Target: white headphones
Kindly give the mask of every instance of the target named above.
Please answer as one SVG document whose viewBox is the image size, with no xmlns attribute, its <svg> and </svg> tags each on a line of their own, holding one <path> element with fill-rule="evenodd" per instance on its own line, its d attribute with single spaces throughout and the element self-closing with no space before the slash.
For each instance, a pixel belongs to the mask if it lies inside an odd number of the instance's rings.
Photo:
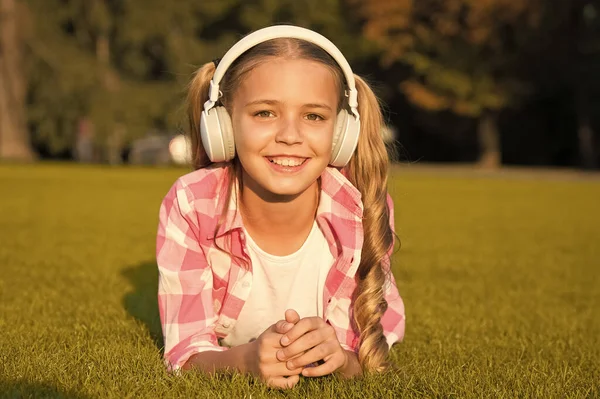
<svg viewBox="0 0 600 399">
<path fill-rule="evenodd" d="M 342 109 L 338 114 L 334 130 L 333 142 L 330 165 L 337 167 L 343 167 L 348 163 L 357 146 L 360 129 L 360 119 L 358 111 L 357 92 L 353 73 L 346 59 L 335 45 L 325 37 L 313 31 L 299 27 L 287 25 L 277 25 L 258 30 L 245 37 L 235 44 L 221 59 L 210 82 L 209 99 L 205 102 L 200 124 L 202 144 L 211 162 L 220 162 L 232 160 L 235 155 L 235 147 L 231 119 L 224 106 L 215 106 L 220 96 L 219 85 L 228 68 L 238 57 L 251 48 L 263 42 L 277 38 L 294 38 L 307 41 L 318 46 L 331 55 L 341 68 L 346 80 L 347 88 L 345 92 L 350 110 Z"/>
</svg>

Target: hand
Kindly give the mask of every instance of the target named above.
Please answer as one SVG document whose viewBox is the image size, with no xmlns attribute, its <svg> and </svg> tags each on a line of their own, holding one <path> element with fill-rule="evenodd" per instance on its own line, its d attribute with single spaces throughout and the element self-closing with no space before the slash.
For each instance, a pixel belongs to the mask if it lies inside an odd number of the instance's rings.
<svg viewBox="0 0 600 399">
<path fill-rule="evenodd" d="M 346 352 L 341 346 L 333 328 L 320 317 L 308 317 L 297 321 L 280 339 L 281 348 L 276 353 L 276 359 L 286 363 L 288 370 L 296 370 L 303 367 L 302 375 L 311 377 L 315 377 L 330 374 L 341 368 L 346 367 L 348 360 Z M 299 319 L 298 313 L 289 309 L 286 313 L 286 321 L 288 317 L 290 312 L 290 319 Z M 325 363 L 312 367 L 305 367 L 321 360 Z"/>
<path fill-rule="evenodd" d="M 292 368 L 287 368 L 286 363 L 278 360 L 276 356 L 277 351 L 282 349 L 280 342 L 283 335 L 291 329 L 294 325 L 286 320 L 281 320 L 271 326 L 266 330 L 252 343 L 249 359 L 248 371 L 263 380 L 270 386 L 283 389 L 291 388 L 299 382 L 299 375 L 302 371 L 302 367 Z"/>
</svg>

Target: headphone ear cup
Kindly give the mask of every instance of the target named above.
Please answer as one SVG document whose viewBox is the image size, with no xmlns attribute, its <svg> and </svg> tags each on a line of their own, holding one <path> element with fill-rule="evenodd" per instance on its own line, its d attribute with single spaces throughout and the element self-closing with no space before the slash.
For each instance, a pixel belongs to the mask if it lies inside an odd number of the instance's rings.
<svg viewBox="0 0 600 399">
<path fill-rule="evenodd" d="M 224 152 L 224 161 L 228 161 L 232 160 L 235 156 L 235 147 L 233 131 L 232 125 L 231 118 L 225 107 L 219 105 L 216 109 L 220 124 L 221 128 L 221 134 L 223 142 Z"/>
<path fill-rule="evenodd" d="M 204 149 L 208 156 L 211 162 L 221 162 L 231 160 L 235 154 L 235 150 L 231 125 L 231 120 L 225 108 L 223 107 L 214 107 L 207 112 L 203 111 L 201 117 L 201 138 Z"/>
<path fill-rule="evenodd" d="M 344 167 L 350 160 L 356 148 L 360 131 L 360 121 L 350 114 L 345 110 L 341 110 L 338 114 L 334 131 L 334 136 L 332 146 L 332 151 L 330 165 L 337 167 Z"/>
<path fill-rule="evenodd" d="M 218 159 L 222 157 L 222 142 L 220 132 L 220 128 L 217 113 L 214 109 L 210 109 L 208 112 L 204 110 L 202 111 L 200 123 L 200 129 L 202 145 L 211 162 L 218 162 Z"/>
<path fill-rule="evenodd" d="M 343 141 L 343 136 L 346 129 L 348 114 L 345 110 L 341 110 L 337 115 L 332 143 L 331 164 L 336 159 L 340 151 L 340 148 Z"/>
</svg>

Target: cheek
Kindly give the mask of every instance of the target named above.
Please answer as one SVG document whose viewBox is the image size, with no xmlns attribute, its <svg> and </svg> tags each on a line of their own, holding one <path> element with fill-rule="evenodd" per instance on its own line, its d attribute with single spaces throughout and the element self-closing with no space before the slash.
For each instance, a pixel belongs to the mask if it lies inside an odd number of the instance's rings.
<svg viewBox="0 0 600 399">
<path fill-rule="evenodd" d="M 234 118 L 232 119 L 233 137 L 237 148 L 252 149 L 260 148 L 270 136 L 269 130 L 264 126 L 260 126 L 257 124 L 252 122 L 251 118 L 242 117 Z"/>
<path fill-rule="evenodd" d="M 333 131 L 334 127 L 332 126 L 322 130 L 316 131 L 310 135 L 310 139 L 313 149 L 321 155 L 326 154 L 330 154 L 332 150 L 333 144 Z"/>
<path fill-rule="evenodd" d="M 257 141 L 249 139 L 253 136 L 253 128 L 246 123 L 245 124 L 243 119 L 239 117 L 233 117 L 232 120 L 233 135 L 235 144 L 238 154 L 244 150 L 252 148 L 252 145 L 257 143 L 255 142 Z"/>
</svg>

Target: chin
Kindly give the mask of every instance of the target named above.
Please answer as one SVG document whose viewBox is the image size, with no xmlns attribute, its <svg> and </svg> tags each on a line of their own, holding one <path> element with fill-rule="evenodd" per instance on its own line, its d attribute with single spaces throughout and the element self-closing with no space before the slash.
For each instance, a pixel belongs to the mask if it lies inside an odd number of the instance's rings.
<svg viewBox="0 0 600 399">
<path fill-rule="evenodd" d="M 272 194 L 278 196 L 296 196 L 304 192 L 311 185 L 299 187 L 297 183 L 292 186 L 284 185 L 273 185 L 267 186 L 267 190 Z"/>
</svg>

